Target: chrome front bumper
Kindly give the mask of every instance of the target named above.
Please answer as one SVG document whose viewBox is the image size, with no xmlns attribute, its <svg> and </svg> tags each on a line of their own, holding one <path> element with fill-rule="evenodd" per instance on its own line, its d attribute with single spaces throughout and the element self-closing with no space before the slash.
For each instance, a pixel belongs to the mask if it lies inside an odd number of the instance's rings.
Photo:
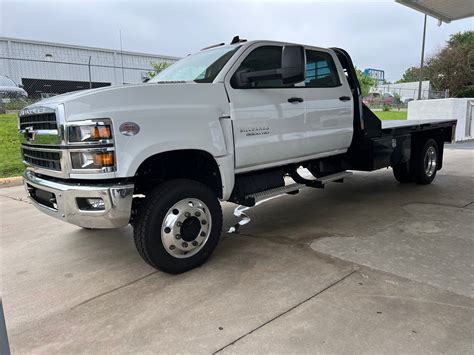
<svg viewBox="0 0 474 355">
<path fill-rule="evenodd" d="M 124 226 L 128 224 L 130 219 L 134 185 L 130 184 L 118 185 L 120 184 L 104 184 L 98 181 L 96 186 L 67 183 L 51 181 L 37 176 L 27 170 L 23 175 L 25 187 L 31 203 L 41 211 L 53 217 L 82 227 L 95 228 L 116 228 Z M 101 198 L 104 202 L 104 208 L 101 210 L 88 210 L 79 208 L 78 198 Z M 41 201 L 37 196 L 38 191 L 42 194 L 48 196 L 52 196 L 51 203 Z"/>
</svg>

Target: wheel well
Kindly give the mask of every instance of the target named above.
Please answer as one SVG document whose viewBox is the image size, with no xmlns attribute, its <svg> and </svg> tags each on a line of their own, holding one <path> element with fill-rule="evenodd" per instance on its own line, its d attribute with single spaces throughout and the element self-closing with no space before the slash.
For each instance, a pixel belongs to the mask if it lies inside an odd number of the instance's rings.
<svg viewBox="0 0 474 355">
<path fill-rule="evenodd" d="M 165 181 L 177 178 L 184 178 L 198 181 L 208 186 L 215 192 L 218 197 L 222 198 L 222 182 L 218 166 L 213 156 L 207 152 L 199 150 L 177 150 L 156 154 L 146 159 L 139 167 L 134 177 L 135 189 L 135 194 L 145 194 L 159 184 Z"/>
</svg>

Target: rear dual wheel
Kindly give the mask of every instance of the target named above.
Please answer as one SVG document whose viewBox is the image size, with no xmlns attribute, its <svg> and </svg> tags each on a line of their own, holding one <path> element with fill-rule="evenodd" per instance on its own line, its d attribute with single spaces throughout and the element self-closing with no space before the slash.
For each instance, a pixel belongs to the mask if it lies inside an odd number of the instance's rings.
<svg viewBox="0 0 474 355">
<path fill-rule="evenodd" d="M 410 161 L 408 162 L 393 166 L 393 172 L 396 180 L 402 183 L 415 182 L 423 185 L 430 184 L 435 178 L 438 168 L 439 162 L 438 145 L 434 139 L 429 139 L 420 147 L 414 147 Z"/>
<path fill-rule="evenodd" d="M 166 182 L 160 185 L 147 196 L 144 203 L 141 207 L 134 225 L 134 236 L 135 244 L 140 255 L 147 263 L 156 268 L 169 273 L 178 274 L 199 266 L 206 261 L 217 245 L 222 229 L 222 212 L 220 204 L 214 192 L 204 184 L 192 180 L 179 179 Z"/>
<path fill-rule="evenodd" d="M 411 174 L 409 166 L 409 162 L 405 162 L 394 166 L 392 168 L 394 176 L 397 181 L 401 183 L 406 183 L 413 182 L 413 178 Z"/>
</svg>

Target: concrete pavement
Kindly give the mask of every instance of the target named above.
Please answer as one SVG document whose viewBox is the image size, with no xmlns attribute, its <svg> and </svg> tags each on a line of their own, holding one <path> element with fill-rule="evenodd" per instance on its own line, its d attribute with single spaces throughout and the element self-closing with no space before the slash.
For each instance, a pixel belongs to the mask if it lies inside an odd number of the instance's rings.
<svg viewBox="0 0 474 355">
<path fill-rule="evenodd" d="M 356 173 L 343 184 L 331 184 L 324 190 L 306 190 L 295 196 L 283 196 L 246 212 L 253 221 L 240 229 L 240 234 L 223 234 L 216 252 L 204 266 L 182 275 L 171 276 L 154 270 L 143 262 L 134 249 L 131 228 L 103 231 L 84 230 L 52 219 L 35 210 L 26 200 L 22 187 L 0 189 L 1 230 L 2 298 L 12 353 L 142 352 L 177 353 L 355 353 L 474 353 L 474 285 L 472 256 L 474 251 L 474 149 L 448 149 L 445 154 L 445 165 L 432 185 L 424 186 L 396 184 L 390 169 L 371 173 Z M 224 204 L 225 230 L 237 220 L 232 214 L 234 205 Z"/>
</svg>

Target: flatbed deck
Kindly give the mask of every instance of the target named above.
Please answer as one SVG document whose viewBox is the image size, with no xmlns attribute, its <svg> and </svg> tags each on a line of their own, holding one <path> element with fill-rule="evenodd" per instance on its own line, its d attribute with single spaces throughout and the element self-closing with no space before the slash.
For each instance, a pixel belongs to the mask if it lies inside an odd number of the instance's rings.
<svg viewBox="0 0 474 355">
<path fill-rule="evenodd" d="M 383 133 L 388 134 L 400 134 L 409 133 L 431 129 L 445 127 L 449 127 L 456 123 L 456 120 L 395 120 L 391 121 L 382 121 L 382 129 Z"/>
</svg>

